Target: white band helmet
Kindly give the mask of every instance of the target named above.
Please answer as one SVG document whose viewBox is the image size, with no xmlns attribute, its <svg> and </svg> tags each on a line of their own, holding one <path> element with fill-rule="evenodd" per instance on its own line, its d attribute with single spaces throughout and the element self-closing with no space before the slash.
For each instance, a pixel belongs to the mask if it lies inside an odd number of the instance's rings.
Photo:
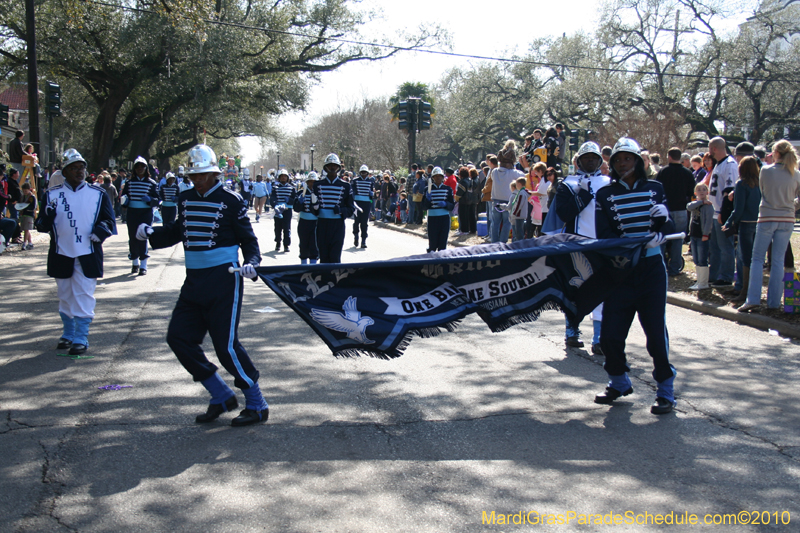
<svg viewBox="0 0 800 533">
<path fill-rule="evenodd" d="M 188 169 L 185 174 L 198 174 L 212 172 L 219 174 L 221 172 L 218 166 L 218 160 L 213 150 L 208 146 L 200 143 L 188 151 Z"/>
<path fill-rule="evenodd" d="M 76 162 L 82 162 L 86 164 L 85 160 L 77 150 L 72 148 L 65 151 L 63 155 L 63 161 L 62 168 L 65 168 L 69 165 Z"/>
<path fill-rule="evenodd" d="M 339 158 L 337 154 L 332 153 L 328 155 L 327 155 L 325 159 L 323 164 L 323 168 L 329 164 L 334 164 L 340 168 L 341 168 L 341 163 Z"/>
</svg>

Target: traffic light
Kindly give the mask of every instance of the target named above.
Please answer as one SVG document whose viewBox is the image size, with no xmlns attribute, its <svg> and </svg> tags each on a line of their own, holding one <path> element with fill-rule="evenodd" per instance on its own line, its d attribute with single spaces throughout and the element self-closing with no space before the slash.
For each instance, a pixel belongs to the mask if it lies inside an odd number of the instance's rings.
<svg viewBox="0 0 800 533">
<path fill-rule="evenodd" d="M 572 151 L 577 151 L 579 147 L 579 138 L 580 130 L 570 130 L 569 147 Z"/>
<path fill-rule="evenodd" d="M 431 105 L 429 102 L 421 101 L 419 103 L 419 111 L 418 128 L 420 131 L 425 130 L 429 130 L 431 127 Z"/>
<path fill-rule="evenodd" d="M 413 116 L 409 112 L 409 105 L 407 101 L 401 101 L 398 105 L 399 130 L 410 130 L 413 124 Z"/>
<path fill-rule="evenodd" d="M 0 104 L 0 126 L 9 126 L 9 106 Z"/>
<path fill-rule="evenodd" d="M 48 81 L 46 88 L 45 108 L 47 117 L 57 117 L 61 115 L 61 111 L 60 107 L 61 103 L 61 90 L 58 84 Z"/>
</svg>

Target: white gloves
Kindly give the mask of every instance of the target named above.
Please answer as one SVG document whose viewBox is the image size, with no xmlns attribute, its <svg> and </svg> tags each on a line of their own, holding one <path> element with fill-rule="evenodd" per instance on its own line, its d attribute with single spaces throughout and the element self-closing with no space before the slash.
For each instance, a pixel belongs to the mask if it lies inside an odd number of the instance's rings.
<svg viewBox="0 0 800 533">
<path fill-rule="evenodd" d="M 311 204 L 317 204 L 318 202 L 318 197 L 312 192 L 310 196 L 310 200 Z"/>
<path fill-rule="evenodd" d="M 101 241 L 101 240 L 98 236 L 94 234 L 90 234 L 89 239 L 91 241 L 96 243 L 100 243 Z"/>
<path fill-rule="evenodd" d="M 668 218 L 669 215 L 667 207 L 663 204 L 657 204 L 652 206 L 650 210 L 650 216 L 656 218 L 662 217 L 663 218 Z"/>
<path fill-rule="evenodd" d="M 651 248 L 661 247 L 667 240 L 665 236 L 661 233 L 656 233 L 650 241 L 646 244 L 646 248 L 650 249 Z"/>
<path fill-rule="evenodd" d="M 579 181 L 579 187 L 584 190 L 589 191 L 590 179 L 580 178 Z"/>
<path fill-rule="evenodd" d="M 138 227 L 136 234 L 136 239 L 143 241 L 147 240 L 148 236 L 152 234 L 154 230 L 148 225 L 143 223 Z"/>
<path fill-rule="evenodd" d="M 256 279 L 257 275 L 255 268 L 252 264 L 246 264 L 240 268 L 240 274 L 244 277 L 251 279 Z"/>
</svg>

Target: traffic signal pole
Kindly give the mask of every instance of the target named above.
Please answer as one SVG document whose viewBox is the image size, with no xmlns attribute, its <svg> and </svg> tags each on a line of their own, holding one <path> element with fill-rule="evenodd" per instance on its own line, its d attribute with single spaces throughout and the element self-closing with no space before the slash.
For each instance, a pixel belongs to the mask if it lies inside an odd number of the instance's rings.
<svg viewBox="0 0 800 533">
<path fill-rule="evenodd" d="M 28 101 L 29 123 L 29 136 L 30 142 L 34 147 L 36 153 L 40 152 L 39 119 L 38 86 L 37 59 L 36 50 L 35 21 L 34 0 L 25 0 L 26 10 L 26 41 L 28 64 Z"/>
<path fill-rule="evenodd" d="M 416 160 L 416 141 L 417 133 L 423 130 L 427 130 L 431 128 L 431 104 L 422 100 L 421 98 L 408 98 L 407 100 L 399 102 L 398 106 L 399 129 L 403 130 L 408 132 L 408 152 L 409 154 L 408 165 L 409 170 Z"/>
</svg>

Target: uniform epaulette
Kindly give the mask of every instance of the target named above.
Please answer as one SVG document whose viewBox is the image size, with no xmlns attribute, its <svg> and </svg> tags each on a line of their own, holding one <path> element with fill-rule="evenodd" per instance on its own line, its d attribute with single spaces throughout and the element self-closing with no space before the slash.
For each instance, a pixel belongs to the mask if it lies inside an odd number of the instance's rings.
<svg viewBox="0 0 800 533">
<path fill-rule="evenodd" d="M 232 191 L 223 187 L 222 190 L 222 191 L 232 195 L 236 197 L 239 201 L 244 201 L 241 195 L 234 191 Z"/>
</svg>

